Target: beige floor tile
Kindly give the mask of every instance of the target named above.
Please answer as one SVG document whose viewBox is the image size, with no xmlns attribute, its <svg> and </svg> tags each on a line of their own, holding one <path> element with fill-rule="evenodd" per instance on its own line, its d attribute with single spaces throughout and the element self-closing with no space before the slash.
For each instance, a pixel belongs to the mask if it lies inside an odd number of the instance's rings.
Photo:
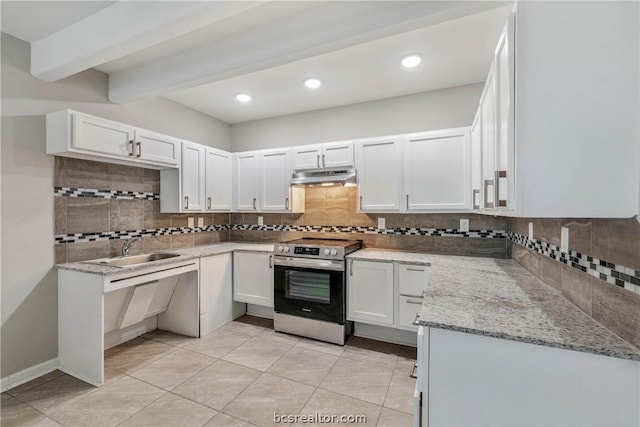
<svg viewBox="0 0 640 427">
<path fill-rule="evenodd" d="M 40 411 L 48 415 L 90 394 L 94 393 L 99 389 L 67 374 L 63 374 L 51 380 L 14 396 Z"/>
<path fill-rule="evenodd" d="M 248 386 L 260 376 L 260 372 L 256 370 L 248 368 L 224 361 L 218 360 L 174 389 L 173 393 L 177 394 L 215 409 L 221 409 L 226 405 Z"/>
<path fill-rule="evenodd" d="M 220 412 L 209 421 L 204 427 L 252 427 L 256 425 L 252 424 L 245 421 Z"/>
<path fill-rule="evenodd" d="M 296 342 L 296 347 L 299 347 L 324 353 L 336 356 L 341 356 L 345 350 L 345 346 L 314 340 L 306 338 L 302 338 L 297 344 Z"/>
<path fill-rule="evenodd" d="M 377 405 L 382 405 L 390 383 L 393 371 L 380 365 L 353 360 L 341 356 L 319 387 L 323 389 L 343 394 L 373 403 Z"/>
<path fill-rule="evenodd" d="M 151 340 L 174 346 L 181 347 L 192 342 L 196 342 L 200 339 L 182 335 L 167 331 L 157 329 L 148 333 L 143 335 L 142 337 Z"/>
<path fill-rule="evenodd" d="M 11 396 L 3 392 L 0 408 L 0 424 L 4 427 L 33 426 L 56 426 L 58 424 L 49 419 L 41 412 Z"/>
<path fill-rule="evenodd" d="M 229 353 L 242 344 L 251 339 L 251 336 L 240 333 L 219 329 L 196 341 L 185 345 L 184 348 L 193 351 L 215 358 L 219 358 Z"/>
<path fill-rule="evenodd" d="M 55 370 L 50 372 L 28 382 L 12 388 L 7 393 L 14 396 L 18 394 L 22 393 L 42 384 L 52 380 L 64 374 L 60 370 Z"/>
<path fill-rule="evenodd" d="M 163 357 L 131 373 L 131 376 L 142 380 L 158 387 L 170 390 L 194 375 L 215 361 L 215 359 L 201 354 L 181 349 L 177 349 Z"/>
<path fill-rule="evenodd" d="M 284 355 L 293 345 L 293 344 L 266 338 L 258 337 L 253 337 L 245 343 L 241 345 L 234 350 L 223 357 L 222 359 L 227 361 L 259 370 L 265 371 L 274 363 Z"/>
<path fill-rule="evenodd" d="M 413 413 L 413 395 L 416 383 L 416 379 L 410 377 L 409 374 L 411 365 L 407 366 L 403 365 L 401 367 L 395 370 L 384 402 L 384 407 L 411 414 Z"/>
<path fill-rule="evenodd" d="M 267 370 L 268 373 L 296 381 L 314 386 L 319 385 L 336 362 L 339 357 L 323 353 L 294 346 Z"/>
<path fill-rule="evenodd" d="M 224 412 L 260 426 L 280 425 L 274 422 L 274 414 L 298 414 L 314 391 L 313 387 L 264 373 L 252 384 L 224 408 Z"/>
<path fill-rule="evenodd" d="M 104 362 L 105 367 L 117 370 L 128 374 L 146 365 L 176 349 L 176 347 L 162 343 L 141 338 L 136 338 L 125 343 L 109 349 L 105 351 Z"/>
<path fill-rule="evenodd" d="M 314 416 L 317 414 L 324 417 L 324 420 L 334 419 L 335 423 L 319 421 L 318 423 L 295 423 L 295 425 L 319 425 L 323 426 L 354 425 L 358 425 L 375 426 L 381 409 L 379 406 L 364 401 L 321 389 L 317 389 L 299 414 Z M 350 418 L 341 421 L 342 416 L 348 417 L 352 417 L 353 422 L 349 424 Z"/>
<path fill-rule="evenodd" d="M 405 413 L 392 410 L 393 409 L 383 408 L 380 415 L 377 425 L 379 427 L 413 427 L 413 415 Z"/>
<path fill-rule="evenodd" d="M 115 426 L 162 396 L 165 391 L 130 377 L 125 377 L 104 386 L 97 391 L 79 400 L 52 414 L 51 418 L 66 426 L 77 426 L 81 427 L 92 426 Z"/>
<path fill-rule="evenodd" d="M 384 367 L 394 369 L 401 346 L 396 344 L 366 339 L 358 337 L 353 337 L 349 342 L 344 351 L 341 357 L 346 357 L 351 359 L 380 365 Z"/>
<path fill-rule="evenodd" d="M 123 422 L 120 426 L 150 426 L 167 427 L 165 426 L 178 427 L 182 426 L 189 427 L 202 426 L 215 415 L 217 411 L 181 397 L 169 393 L 154 402 Z"/>
<path fill-rule="evenodd" d="M 265 329 L 264 327 L 237 321 L 233 321 L 220 328 L 217 331 L 229 332 L 234 333 L 239 333 L 244 335 L 255 336 L 263 332 Z"/>
<path fill-rule="evenodd" d="M 410 374 L 417 360 L 413 359 L 407 359 L 400 357 L 399 357 L 396 364 L 395 369 L 395 370 L 399 370 L 404 372 L 408 375 Z"/>
</svg>

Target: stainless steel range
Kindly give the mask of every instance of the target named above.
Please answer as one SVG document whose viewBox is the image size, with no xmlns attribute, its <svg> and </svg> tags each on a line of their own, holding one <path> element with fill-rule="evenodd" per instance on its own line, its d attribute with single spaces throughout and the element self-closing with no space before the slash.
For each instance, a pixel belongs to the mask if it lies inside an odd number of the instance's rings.
<svg viewBox="0 0 640 427">
<path fill-rule="evenodd" d="M 345 339 L 353 333 L 353 322 L 346 321 L 346 256 L 362 247 L 362 242 L 357 240 L 312 239 L 301 239 L 274 245 L 274 330 L 344 345 Z"/>
</svg>

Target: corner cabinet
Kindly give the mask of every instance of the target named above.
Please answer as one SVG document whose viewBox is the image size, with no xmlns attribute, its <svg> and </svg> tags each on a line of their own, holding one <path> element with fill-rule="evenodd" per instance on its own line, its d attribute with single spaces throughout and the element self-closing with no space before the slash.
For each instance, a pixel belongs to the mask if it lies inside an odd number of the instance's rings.
<svg viewBox="0 0 640 427">
<path fill-rule="evenodd" d="M 53 155 L 158 169 L 167 168 L 173 168 L 178 167 L 180 143 L 178 139 L 165 135 L 132 126 L 71 110 L 65 110 L 47 114 L 46 119 L 46 139 L 47 153 Z"/>
<path fill-rule="evenodd" d="M 446 130 L 413 134 L 405 136 L 404 144 L 405 196 L 405 211 L 434 210 L 471 210 L 470 165 L 470 142 L 469 127 Z"/>
<path fill-rule="evenodd" d="M 259 252 L 255 252 L 235 251 L 233 255 L 233 301 L 254 304 L 273 308 L 274 304 L 274 288 L 273 255 L 269 253 Z"/>
</svg>

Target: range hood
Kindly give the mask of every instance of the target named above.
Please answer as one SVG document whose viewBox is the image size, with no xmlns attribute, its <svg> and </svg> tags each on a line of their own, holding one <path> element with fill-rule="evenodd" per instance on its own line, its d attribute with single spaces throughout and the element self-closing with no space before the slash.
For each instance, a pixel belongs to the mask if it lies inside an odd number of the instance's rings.
<svg viewBox="0 0 640 427">
<path fill-rule="evenodd" d="M 292 175 L 291 184 L 301 186 L 324 185 L 330 185 L 334 184 L 346 186 L 356 185 L 356 169 L 342 168 L 333 168 L 331 169 L 316 169 L 305 171 L 297 172 Z"/>
</svg>

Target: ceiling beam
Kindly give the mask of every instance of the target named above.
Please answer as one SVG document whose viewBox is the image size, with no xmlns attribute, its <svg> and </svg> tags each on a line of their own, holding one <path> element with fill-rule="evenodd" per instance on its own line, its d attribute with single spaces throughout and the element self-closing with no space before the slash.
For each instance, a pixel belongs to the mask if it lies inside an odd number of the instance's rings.
<svg viewBox="0 0 640 427">
<path fill-rule="evenodd" d="M 31 74 L 39 78 L 48 81 L 55 81 L 101 64 L 136 52 L 241 13 L 264 3 L 264 1 L 153 1 L 119 1 L 61 30 L 31 44 Z"/>
<path fill-rule="evenodd" d="M 501 6 L 508 2 L 480 2 L 375 1 L 371 2 L 325 2 L 312 9 L 271 21 L 266 24 L 249 29 L 226 39 L 214 41 L 203 47 L 111 74 L 109 82 L 109 99 L 114 102 L 123 103 L 217 81 L 243 74 L 254 72 L 313 56 L 356 45 Z"/>
</svg>

